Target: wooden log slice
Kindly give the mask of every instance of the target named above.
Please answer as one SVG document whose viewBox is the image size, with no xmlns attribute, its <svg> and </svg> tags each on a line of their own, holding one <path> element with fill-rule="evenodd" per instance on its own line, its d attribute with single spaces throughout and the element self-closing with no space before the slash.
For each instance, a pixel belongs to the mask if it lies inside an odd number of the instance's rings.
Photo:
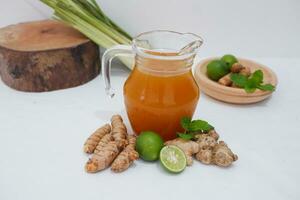
<svg viewBox="0 0 300 200">
<path fill-rule="evenodd" d="M 99 74 L 100 68 L 99 50 L 98 46 L 76 30 L 60 22 L 51 20 L 31 22 L 8 26 L 0 29 L 0 76 L 4 83 L 17 90 L 33 92 L 39 92 L 55 90 L 77 86 L 85 83 L 91 80 Z"/>
</svg>

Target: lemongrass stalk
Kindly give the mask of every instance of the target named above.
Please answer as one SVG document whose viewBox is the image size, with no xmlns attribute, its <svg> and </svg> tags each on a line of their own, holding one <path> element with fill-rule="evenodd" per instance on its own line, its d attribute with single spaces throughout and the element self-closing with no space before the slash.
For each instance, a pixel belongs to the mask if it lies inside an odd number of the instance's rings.
<svg viewBox="0 0 300 200">
<path fill-rule="evenodd" d="M 129 36 L 130 37 L 125 36 L 129 34 L 126 33 L 124 34 L 117 31 L 120 30 L 124 31 L 114 23 L 107 17 L 105 15 L 102 11 L 100 8 L 100 10 L 96 9 L 86 0 L 57 0 L 57 5 L 63 4 L 64 5 L 66 9 L 68 9 L 72 12 L 79 12 L 83 15 L 87 15 L 82 17 L 88 17 L 91 19 L 86 19 L 86 21 L 91 22 L 89 23 L 93 22 L 93 25 L 97 26 L 102 29 L 109 34 L 111 30 L 112 34 L 111 36 L 118 40 L 119 37 L 121 39 L 120 43 L 123 43 L 122 39 L 124 39 L 124 41 L 130 42 L 132 38 Z M 91 9 L 88 10 L 83 6 L 87 6 Z M 99 11 L 101 12 L 97 15 L 94 14 L 98 11 Z M 108 23 L 106 25 L 105 21 L 106 22 Z"/>
<path fill-rule="evenodd" d="M 108 17 L 105 17 L 103 12 L 102 11 L 98 5 L 98 7 L 94 6 L 98 4 L 93 4 L 88 1 L 84 0 L 72 0 L 74 1 L 81 5 L 82 6 L 92 14 L 98 19 L 103 21 L 110 26 L 112 26 L 109 20 L 109 19 L 106 18 Z"/>
<path fill-rule="evenodd" d="M 96 43 L 101 46 L 105 48 L 110 48 L 111 46 L 118 45 L 119 43 L 111 38 L 88 23 L 87 23 L 79 18 L 79 17 L 73 14 L 66 12 L 65 11 L 61 9 L 57 9 L 56 14 L 59 18 L 63 19 L 63 21 L 69 22 L 72 26 L 84 34 Z"/>
<path fill-rule="evenodd" d="M 100 12 L 103 13 L 97 2 L 95 0 L 91 0 L 91 4 Z"/>
<path fill-rule="evenodd" d="M 113 28 L 117 30 L 119 32 L 125 36 L 130 40 L 132 40 L 132 37 L 124 30 L 108 17 L 105 14 L 101 9 L 95 0 L 78 0 L 76 1 L 85 2 L 85 4 L 89 4 L 93 5 L 91 7 L 95 9 L 95 13 L 96 12 L 98 11 L 101 16 L 103 16 L 104 21 Z"/>
<path fill-rule="evenodd" d="M 101 14 L 105 20 L 109 24 L 114 28 L 124 35 L 125 36 L 130 40 L 132 40 L 132 37 L 124 30 L 111 20 L 109 20 L 111 19 L 104 14 L 106 13 L 104 13 L 96 2 L 95 0 L 90 0 L 91 4 L 93 4 L 96 11 L 97 10 L 100 14 L 101 12 Z M 85 0 L 80 0 L 78 1 L 88 2 L 90 2 Z"/>
<path fill-rule="evenodd" d="M 91 24 L 111 37 L 118 42 L 124 44 L 129 44 L 130 42 L 130 40 L 129 39 L 118 32 L 101 21 L 98 20 L 94 17 L 88 12 L 75 3 L 71 0 L 66 0 L 64 1 L 57 1 L 57 3 L 53 6 L 55 10 L 56 9 L 60 8 L 69 12 L 71 12 L 78 16 L 87 22 Z"/>
<path fill-rule="evenodd" d="M 93 4 L 89 4 L 89 1 L 84 0 L 40 0 L 44 3 L 51 7 L 55 10 L 59 8 L 64 9 L 70 12 L 72 12 L 76 15 L 80 15 L 81 18 L 95 26 L 118 42 L 122 44 L 128 44 L 132 41 L 130 35 L 129 38 L 125 35 L 119 32 L 113 28 L 109 26 L 110 25 L 120 29 L 118 26 L 113 23 L 111 23 L 108 25 L 103 22 L 100 20 L 96 20 L 100 18 L 96 16 L 95 16 L 89 12 L 84 8 L 77 3 L 77 4 L 74 2 L 83 2 L 80 4 L 88 5 L 88 4 L 96 10 L 94 11 L 100 11 L 98 14 L 102 16 L 101 18 L 111 22 L 113 22 L 107 18 L 102 11 L 98 5 L 96 8 L 91 5 Z M 96 5 L 98 4 L 94 1 L 92 2 Z"/>
<path fill-rule="evenodd" d="M 122 29 L 111 20 L 107 17 L 98 5 L 95 0 L 39 0 L 44 3 L 53 9 L 55 18 L 68 24 L 81 32 L 97 44 L 105 48 L 109 48 L 115 45 L 122 44 L 130 44 L 131 40 L 131 36 Z M 121 57 L 120 59 L 128 68 L 132 69 L 133 65 L 131 64 L 133 59 Z"/>
<path fill-rule="evenodd" d="M 55 7 L 55 16 L 62 19 L 61 21 L 65 22 L 69 22 L 69 24 L 84 34 L 92 40 L 99 45 L 105 47 L 103 48 L 108 48 L 114 45 L 120 44 L 118 42 L 114 40 L 110 37 L 99 30 L 88 23 L 84 21 L 79 17 L 76 15 L 61 8 L 57 7 Z"/>
<path fill-rule="evenodd" d="M 113 46 L 118 44 L 117 42 L 110 39 L 111 38 L 106 38 L 107 36 L 100 31 L 95 28 L 87 23 L 81 20 L 76 19 L 76 15 L 73 16 L 68 13 L 67 13 L 63 10 L 58 9 L 56 15 L 59 19 L 72 26 L 84 34 L 93 41 L 97 44 L 101 44 L 101 46 L 105 48 L 109 48 Z M 133 69 L 133 60 L 132 58 L 124 57 L 120 57 L 121 62 L 126 65 L 129 69 Z M 102 39 L 105 38 L 109 40 L 100 40 L 100 38 Z"/>
<path fill-rule="evenodd" d="M 72 0 L 79 3 L 84 7 L 96 17 L 101 20 L 103 21 L 109 26 L 117 30 L 129 39 L 130 39 L 131 41 L 132 37 L 117 25 L 111 20 L 107 17 L 98 5 L 95 0 Z"/>
<path fill-rule="evenodd" d="M 73 14 L 77 15 L 84 20 L 88 22 L 102 31 L 113 38 L 115 40 L 119 42 L 120 43 L 127 44 L 131 43 L 129 39 L 118 32 L 101 21 L 98 20 L 89 13 L 87 12 L 83 9 L 79 9 L 75 6 L 79 6 L 77 5 L 72 3 L 68 4 L 71 6 L 68 6 L 64 4 L 58 3 L 57 6 L 63 9 L 65 9 L 69 11 L 75 13 Z"/>
</svg>

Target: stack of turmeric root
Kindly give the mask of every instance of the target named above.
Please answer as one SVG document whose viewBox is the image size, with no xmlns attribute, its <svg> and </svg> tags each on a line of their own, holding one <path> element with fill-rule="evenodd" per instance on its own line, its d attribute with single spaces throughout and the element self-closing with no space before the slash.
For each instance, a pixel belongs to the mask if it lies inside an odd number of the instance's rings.
<svg viewBox="0 0 300 200">
<path fill-rule="evenodd" d="M 84 145 L 84 152 L 92 155 L 91 156 L 85 166 L 86 171 L 90 173 L 94 173 L 102 170 L 107 168 L 111 165 L 111 170 L 115 172 L 122 172 L 129 168 L 132 163 L 139 157 L 138 153 L 135 150 L 136 137 L 133 135 L 128 135 L 126 127 L 120 115 L 114 115 L 111 119 L 111 124 L 106 124 L 95 131 L 86 141 Z"/>
</svg>

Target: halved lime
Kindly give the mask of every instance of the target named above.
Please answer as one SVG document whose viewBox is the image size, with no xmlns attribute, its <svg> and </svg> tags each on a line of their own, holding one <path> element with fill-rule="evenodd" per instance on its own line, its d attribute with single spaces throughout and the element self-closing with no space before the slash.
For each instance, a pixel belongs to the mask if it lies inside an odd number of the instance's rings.
<svg viewBox="0 0 300 200">
<path fill-rule="evenodd" d="M 184 153 L 179 147 L 172 145 L 168 145 L 164 147 L 163 147 L 160 152 L 160 161 L 161 163 L 164 167 L 167 170 L 174 173 L 178 173 L 184 170 L 186 166 L 187 160 L 186 162 L 186 157 Z"/>
</svg>

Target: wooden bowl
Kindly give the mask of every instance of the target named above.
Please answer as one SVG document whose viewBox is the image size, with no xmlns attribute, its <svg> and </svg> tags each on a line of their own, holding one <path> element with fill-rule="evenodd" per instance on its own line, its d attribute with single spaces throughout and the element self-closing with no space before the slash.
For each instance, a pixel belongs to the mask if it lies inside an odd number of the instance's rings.
<svg viewBox="0 0 300 200">
<path fill-rule="evenodd" d="M 209 96 L 221 101 L 229 103 L 240 104 L 249 104 L 258 102 L 263 100 L 269 97 L 273 92 L 267 91 L 262 91 L 258 89 L 253 93 L 246 93 L 243 89 L 224 86 L 208 78 L 206 73 L 207 69 L 207 64 L 211 61 L 215 59 L 219 59 L 218 57 L 211 58 L 205 59 L 198 63 L 196 67 L 194 72 L 195 78 L 199 86 L 200 90 Z M 248 59 L 238 58 L 238 59 L 241 64 L 250 68 L 252 73 L 253 72 L 258 69 L 262 69 L 264 76 L 264 83 L 269 83 L 276 86 L 277 84 L 277 78 L 274 72 L 269 68 L 263 65 Z"/>
</svg>

